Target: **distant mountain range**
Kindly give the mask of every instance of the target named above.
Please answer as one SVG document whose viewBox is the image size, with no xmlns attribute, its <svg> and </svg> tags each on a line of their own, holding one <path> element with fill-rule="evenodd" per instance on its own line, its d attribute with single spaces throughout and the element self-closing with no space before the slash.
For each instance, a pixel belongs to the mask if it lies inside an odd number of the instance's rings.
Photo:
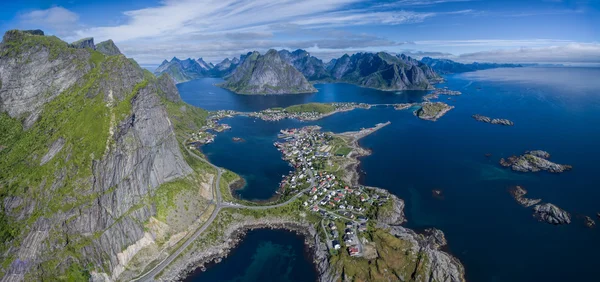
<svg viewBox="0 0 600 282">
<path fill-rule="evenodd" d="M 523 65 L 519 64 L 515 64 L 507 63 L 503 64 L 493 63 L 480 63 L 476 62 L 467 64 L 457 62 L 447 59 L 436 59 L 428 57 L 425 57 L 420 60 L 430 67 L 436 72 L 440 74 L 446 74 L 467 72 L 481 70 L 497 68 L 509 68 L 522 67 Z"/>
<path fill-rule="evenodd" d="M 477 63 L 465 64 L 456 62 L 446 59 L 435 59 L 426 57 L 419 61 L 403 54 L 395 55 L 386 52 L 346 54 L 341 57 L 325 63 L 304 50 L 299 49 L 292 52 L 285 50 L 270 50 L 264 56 L 257 52 L 253 52 L 231 59 L 227 58 L 218 64 L 207 63 L 201 58 L 197 60 L 191 59 L 181 60 L 174 58 L 170 61 L 165 60 L 156 70 L 154 74 L 168 73 L 177 84 L 183 82 L 204 77 L 221 77 L 227 80 L 221 85 L 237 93 L 248 94 L 272 94 L 313 92 L 317 91 L 308 82 L 341 82 L 354 84 L 366 87 L 390 91 L 405 90 L 422 90 L 433 89 L 432 85 L 442 80 L 439 74 L 456 73 L 504 67 L 523 67 L 518 64 Z"/>
</svg>

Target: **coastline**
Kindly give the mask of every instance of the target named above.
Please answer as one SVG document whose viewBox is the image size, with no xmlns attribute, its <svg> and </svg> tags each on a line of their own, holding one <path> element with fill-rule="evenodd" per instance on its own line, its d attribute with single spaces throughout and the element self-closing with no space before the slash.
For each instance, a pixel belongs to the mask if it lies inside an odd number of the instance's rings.
<svg viewBox="0 0 600 282">
<path fill-rule="evenodd" d="M 225 229 L 217 233 L 217 242 L 209 245 L 199 242 L 186 252 L 163 271 L 158 280 L 162 281 L 181 280 L 186 278 L 193 272 L 219 262 L 230 254 L 238 245 L 249 230 L 262 229 L 281 229 L 293 232 L 304 236 L 304 242 L 318 275 L 318 281 L 325 282 L 331 282 L 339 280 L 346 266 L 330 262 L 331 258 L 325 243 L 317 231 L 316 223 L 309 220 L 304 212 L 277 218 L 268 214 L 263 216 L 249 215 L 244 215 L 225 208 L 223 217 L 234 217 L 234 221 L 220 226 Z M 427 270 L 418 273 L 414 280 L 421 281 L 429 280 L 442 281 L 464 281 L 464 268 L 458 259 L 440 249 L 447 244 L 442 231 L 435 229 L 426 230 L 424 234 L 419 233 L 399 225 L 406 221 L 403 211 L 405 202 L 385 189 L 374 187 L 364 187 L 383 193 L 392 200 L 391 209 L 378 213 L 374 220 L 377 228 L 389 233 L 411 245 L 410 250 L 415 254 L 426 253 L 428 260 L 416 260 L 420 270 Z M 347 156 L 347 162 L 343 164 L 344 174 L 344 180 L 353 185 L 360 185 L 360 158 L 371 154 L 370 150 L 363 148 L 358 144 L 359 140 L 390 124 L 390 122 L 377 124 L 374 128 L 363 129 L 359 131 L 341 133 L 336 135 L 346 140 L 352 150 Z"/>
<path fill-rule="evenodd" d="M 183 257 L 173 262 L 156 281 L 181 281 L 199 269 L 206 268 L 207 265 L 218 263 L 229 255 L 233 249 L 237 247 L 248 231 L 259 229 L 278 229 L 296 233 L 304 237 L 304 244 L 308 251 L 319 278 L 319 281 L 334 281 L 337 279 L 323 279 L 331 276 L 331 270 L 329 266 L 326 246 L 321 242 L 317 231 L 312 224 L 305 222 L 299 222 L 293 219 L 277 218 L 250 218 L 246 217 L 241 221 L 229 225 L 222 236 L 223 242 L 217 245 L 211 246 L 204 250 L 196 250 L 182 254 Z"/>
</svg>

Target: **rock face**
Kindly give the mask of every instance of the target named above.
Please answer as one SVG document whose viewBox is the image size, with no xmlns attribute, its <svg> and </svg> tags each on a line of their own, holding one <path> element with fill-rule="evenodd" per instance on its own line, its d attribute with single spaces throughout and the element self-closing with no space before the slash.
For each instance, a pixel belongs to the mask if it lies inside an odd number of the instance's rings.
<svg viewBox="0 0 600 282">
<path fill-rule="evenodd" d="M 440 78 L 429 67 L 409 57 L 402 55 L 396 56 L 383 52 L 377 53 L 358 53 L 351 56 L 345 55 L 336 60 L 335 64 L 331 69 L 331 74 L 334 79 L 338 81 L 356 84 L 366 87 L 384 90 L 417 90 L 434 89 L 429 79 L 436 80 Z"/>
<path fill-rule="evenodd" d="M 548 160 L 550 154 L 544 151 L 538 150 L 528 151 L 523 155 L 519 156 L 512 156 L 506 159 L 502 158 L 500 161 L 500 164 L 505 167 L 509 167 L 515 171 L 526 172 L 537 172 L 542 170 L 554 173 L 561 173 L 572 169 L 571 165 L 563 165 L 554 163 Z"/>
<path fill-rule="evenodd" d="M 486 116 L 478 115 L 480 114 L 476 114 L 472 116 L 475 120 L 486 123 L 497 124 L 508 126 L 513 126 L 514 124 L 513 122 L 507 119 L 498 119 L 496 118 L 492 119 Z"/>
<path fill-rule="evenodd" d="M 327 80 L 331 78 L 330 73 L 326 70 L 323 62 L 319 59 L 315 57 L 310 55 L 307 51 L 299 49 L 292 52 L 285 50 L 278 51 L 282 59 L 292 65 L 306 77 L 310 81 L 318 81 Z"/>
<path fill-rule="evenodd" d="M 202 68 L 207 71 L 213 68 L 214 67 L 210 64 L 206 63 L 203 59 L 204 58 L 200 58 L 196 60 L 197 62 L 200 66 Z"/>
<path fill-rule="evenodd" d="M 518 203 L 525 207 L 529 207 L 540 203 L 542 199 L 532 199 L 524 197 L 527 193 L 525 189 L 520 186 L 515 186 L 510 189 L 509 192 Z"/>
<path fill-rule="evenodd" d="M 87 276 L 84 270 L 102 272 L 112 279 L 116 279 L 130 258 L 153 238 L 144 230 L 144 223 L 157 212 L 151 198 L 161 184 L 188 175 L 192 170 L 184 160 L 167 113 L 161 100 L 161 95 L 174 99 L 179 96 L 172 82 L 163 78 L 158 80 L 122 55 L 90 60 L 91 51 L 87 49 L 74 48 L 56 38 L 17 31 L 8 31 L 0 45 L 0 77 L 3 83 L 0 89 L 0 115 L 3 123 L 13 124 L 14 130 L 7 133 L 12 143 L 2 144 L 12 149 L 0 151 L 0 186 L 11 188 L 0 195 L 3 206 L 1 219 L 9 221 L 12 232 L 10 237 L 2 237 L 2 265 L 3 281 L 41 280 L 56 281 L 65 274 Z M 21 131 L 18 117 L 31 117 L 24 120 L 25 129 Z M 28 159 L 26 163 L 10 161 L 16 159 Z M 18 178 L 9 175 L 18 169 Z M 20 152 L 20 147 L 28 147 L 28 152 Z"/>
<path fill-rule="evenodd" d="M 431 121 L 435 121 L 444 115 L 449 111 L 455 107 L 450 106 L 442 102 L 425 102 L 420 109 L 418 109 L 415 113 L 416 116 L 422 119 Z"/>
<path fill-rule="evenodd" d="M 428 262 L 419 262 L 418 267 L 423 267 L 424 277 L 412 277 L 411 281 L 429 281 L 452 282 L 460 282 L 465 281 L 464 274 L 464 268 L 458 260 L 447 253 L 439 250 L 439 248 L 445 245 L 446 241 L 442 231 L 435 229 L 428 229 L 424 235 L 418 234 L 411 230 L 400 226 L 387 226 L 383 224 L 378 224 L 378 227 L 389 230 L 391 234 L 401 239 L 411 242 L 413 252 L 418 253 L 423 253 L 428 258 Z"/>
<path fill-rule="evenodd" d="M 24 126 L 28 128 L 37 120 L 44 104 L 74 85 L 87 73 L 91 70 L 92 66 L 86 64 L 78 66 L 77 62 L 89 60 L 90 54 L 85 50 L 69 49 L 68 44 L 55 37 L 42 36 L 20 31 L 13 30 L 8 32 L 4 35 L 0 52 L 0 112 L 6 112 L 11 118 L 25 118 Z M 19 44 L 25 41 L 38 45 L 38 48 L 21 48 Z"/>
<path fill-rule="evenodd" d="M 541 221 L 544 221 L 548 223 L 556 225 L 567 224 L 571 223 L 571 218 L 569 213 L 565 211 L 550 203 L 539 205 L 534 206 L 533 211 L 534 209 L 534 217 Z"/>
<path fill-rule="evenodd" d="M 395 196 L 390 194 L 391 206 L 389 209 L 384 209 L 380 208 L 376 216 L 377 221 L 389 225 L 399 225 L 405 222 L 405 218 L 403 210 L 405 205 L 403 200 Z"/>
<path fill-rule="evenodd" d="M 440 74 L 460 73 L 465 72 L 488 69 L 499 68 L 504 68 L 508 67 L 512 68 L 517 67 L 522 67 L 522 65 L 516 64 L 507 64 L 485 63 L 481 63 L 473 62 L 475 63 L 466 64 L 455 62 L 451 60 L 445 59 L 436 59 L 428 57 L 421 58 L 421 61 L 430 67 L 436 72 Z"/>
<path fill-rule="evenodd" d="M 304 93 L 316 92 L 316 90 L 306 79 L 301 73 L 288 63 L 282 60 L 278 52 L 274 50 L 269 50 L 265 55 L 261 55 L 256 51 L 246 57 L 222 86 L 235 92 L 241 94 L 281 94 Z"/>
<path fill-rule="evenodd" d="M 204 77 L 208 75 L 208 71 L 201 66 L 197 61 L 190 58 L 184 60 L 180 60 L 175 57 L 170 61 L 165 61 L 155 70 L 154 75 L 159 76 L 163 74 L 167 74 L 173 79 L 175 83 L 180 83 Z"/>
<path fill-rule="evenodd" d="M 101 42 L 97 44 L 96 45 L 96 50 L 104 54 L 109 56 L 118 55 L 122 54 L 119 49 L 110 38 L 109 40 Z"/>
<path fill-rule="evenodd" d="M 95 49 L 94 41 L 93 38 L 89 37 L 88 38 L 84 38 L 76 41 L 70 44 L 70 47 L 81 49 L 87 48 L 94 49 Z"/>
</svg>

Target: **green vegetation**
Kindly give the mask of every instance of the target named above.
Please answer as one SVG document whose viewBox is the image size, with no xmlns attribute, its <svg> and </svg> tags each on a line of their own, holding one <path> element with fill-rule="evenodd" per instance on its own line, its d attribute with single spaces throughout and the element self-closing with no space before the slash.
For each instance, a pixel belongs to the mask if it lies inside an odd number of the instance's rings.
<svg viewBox="0 0 600 282">
<path fill-rule="evenodd" d="M 377 250 L 377 257 L 371 259 L 351 257 L 346 251 L 341 251 L 336 255 L 331 257 L 330 264 L 344 274 L 349 281 L 417 281 L 424 276 L 424 267 L 427 259 L 421 257 L 421 254 L 414 254 L 410 251 L 411 246 L 410 242 L 402 240 L 381 229 L 371 229 L 366 232 L 367 238 Z"/>
<path fill-rule="evenodd" d="M 303 104 L 290 106 L 286 108 L 285 109 L 286 112 L 291 113 L 314 112 L 324 114 L 333 112 L 335 109 L 335 107 L 329 104 L 317 103 L 306 103 L 308 104 Z"/>
<path fill-rule="evenodd" d="M 206 124 L 206 119 L 209 113 L 205 110 L 188 104 L 184 102 L 172 102 L 163 97 L 162 102 L 166 109 L 175 130 L 177 138 L 181 143 L 187 140 L 191 133 L 197 131 Z"/>
<path fill-rule="evenodd" d="M 352 148 L 345 146 L 340 148 L 335 151 L 335 155 L 341 156 L 345 156 L 351 152 L 352 150 Z"/>
<path fill-rule="evenodd" d="M 6 32 L 5 39 L 9 39 L 4 41 L 0 50 L 0 57 L 8 56 L 11 57 L 17 57 L 27 50 L 34 48 L 46 48 L 49 52 L 49 58 L 51 61 L 56 59 L 58 55 L 64 52 L 72 52 L 76 50 L 69 48 L 67 43 L 54 36 L 34 35 L 17 30 L 11 30 Z"/>
</svg>

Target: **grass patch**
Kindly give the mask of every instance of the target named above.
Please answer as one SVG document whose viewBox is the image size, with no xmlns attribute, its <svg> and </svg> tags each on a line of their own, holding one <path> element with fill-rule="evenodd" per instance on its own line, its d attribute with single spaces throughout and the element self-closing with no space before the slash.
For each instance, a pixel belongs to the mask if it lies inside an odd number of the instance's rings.
<svg viewBox="0 0 600 282">
<path fill-rule="evenodd" d="M 303 104 L 290 106 L 286 108 L 285 109 L 286 112 L 293 113 L 314 112 L 324 114 L 333 112 L 335 109 L 335 107 L 329 104 L 317 103 L 306 103 L 308 104 Z"/>
</svg>

